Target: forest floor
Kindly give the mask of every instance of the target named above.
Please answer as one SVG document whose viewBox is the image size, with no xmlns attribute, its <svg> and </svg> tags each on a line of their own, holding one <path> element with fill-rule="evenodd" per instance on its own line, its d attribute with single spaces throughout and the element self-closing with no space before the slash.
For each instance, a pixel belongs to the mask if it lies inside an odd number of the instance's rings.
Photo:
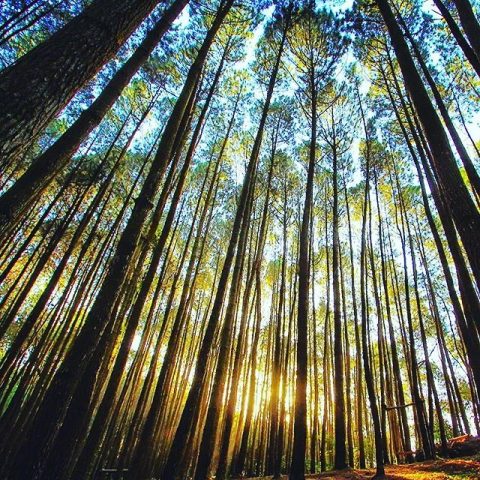
<svg viewBox="0 0 480 480">
<path fill-rule="evenodd" d="M 432 461 L 428 461 L 405 465 L 392 465 L 386 467 L 386 479 L 393 480 L 480 480 L 480 458 L 477 454 L 477 457 L 449 459 Z M 374 469 L 362 470 L 352 469 L 347 471 L 333 471 L 312 475 L 307 475 L 306 479 L 333 480 L 370 480 L 376 471 Z M 271 479 L 271 477 L 263 477 L 263 480 Z M 286 475 L 282 480 L 288 478 Z M 258 478 L 254 480 L 262 480 Z"/>
</svg>

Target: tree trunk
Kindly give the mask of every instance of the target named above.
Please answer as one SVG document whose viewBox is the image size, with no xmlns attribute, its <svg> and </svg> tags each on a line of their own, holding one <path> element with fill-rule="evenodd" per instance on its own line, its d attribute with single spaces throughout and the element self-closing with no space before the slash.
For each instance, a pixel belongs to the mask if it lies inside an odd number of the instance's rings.
<svg viewBox="0 0 480 480">
<path fill-rule="evenodd" d="M 358 89 L 357 91 L 366 138 L 366 149 L 365 158 L 366 164 L 365 183 L 362 213 L 361 248 L 360 255 L 361 321 L 361 337 L 362 343 L 361 347 L 366 386 L 369 399 L 374 428 L 376 471 L 375 477 L 380 478 L 384 477 L 384 462 L 383 441 L 380 420 L 375 391 L 372 370 L 370 361 L 369 346 L 367 338 L 368 322 L 369 313 L 367 308 L 367 296 L 366 281 L 367 277 L 366 260 L 366 228 L 369 191 L 370 171 L 370 144 L 369 133 L 362 107 Z"/>
<path fill-rule="evenodd" d="M 68 103 L 78 90 L 82 88 L 115 54 L 157 4 L 159 0 L 95 0 L 92 4 L 55 34 L 22 57 L 12 66 L 0 73 L 0 102 L 4 116 L 0 128 L 0 152 L 3 157 L 17 158 L 44 130 L 48 124 Z"/>
<path fill-rule="evenodd" d="M 334 315 L 334 406 L 335 428 L 335 453 L 334 468 L 338 471 L 347 467 L 346 448 L 345 400 L 344 393 L 344 363 L 343 346 L 342 321 L 339 274 L 340 274 L 339 260 L 340 252 L 339 238 L 338 187 L 338 161 L 336 147 L 334 145 L 332 154 L 333 156 L 333 237 L 332 268 Z"/>
<path fill-rule="evenodd" d="M 86 109 L 68 130 L 50 147 L 42 154 L 36 158 L 27 170 L 15 183 L 11 188 L 0 197 L 0 231 L 3 235 L 12 229 L 21 214 L 31 205 L 33 200 L 44 191 L 55 177 L 64 167 L 86 137 L 97 126 L 128 84 L 131 79 L 151 53 L 177 16 L 178 16 L 189 0 L 177 0 L 165 12 L 154 27 L 148 34 L 132 55 L 116 73 L 90 107 Z"/>
<path fill-rule="evenodd" d="M 470 43 L 470 44 L 475 52 L 477 59 L 480 59 L 480 27 L 471 4 L 468 0 L 452 0 L 458 12 L 461 24 Z"/>
<path fill-rule="evenodd" d="M 298 279 L 298 293 L 296 359 L 297 363 L 296 369 L 295 402 L 294 431 L 292 457 L 289 480 L 305 480 L 305 462 L 307 431 L 307 402 L 306 395 L 307 391 L 308 339 L 309 289 L 310 277 L 310 265 L 309 238 L 312 204 L 313 206 L 313 189 L 316 153 L 317 117 L 315 82 L 312 72 L 310 84 L 311 92 L 311 133 L 309 149 L 309 155 L 308 172 L 304 205 L 299 242 Z"/>
</svg>

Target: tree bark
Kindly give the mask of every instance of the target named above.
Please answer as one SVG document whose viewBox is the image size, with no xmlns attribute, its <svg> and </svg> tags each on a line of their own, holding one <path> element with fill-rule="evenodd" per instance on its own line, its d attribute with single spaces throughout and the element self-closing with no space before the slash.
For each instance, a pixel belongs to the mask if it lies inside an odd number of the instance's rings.
<svg viewBox="0 0 480 480">
<path fill-rule="evenodd" d="M 74 123 L 56 142 L 37 158 L 8 191 L 0 197 L 0 230 L 2 237 L 13 227 L 22 213 L 31 205 L 33 200 L 45 190 L 55 177 L 66 165 L 81 143 L 88 135 L 102 120 L 134 75 L 149 56 L 164 34 L 189 0 L 177 0 L 164 13 L 132 55 L 116 73 L 89 108 L 85 109 Z"/>
<path fill-rule="evenodd" d="M 92 4 L 55 34 L 22 57 L 13 65 L 0 73 L 0 103 L 2 107 L 3 120 L 0 124 L 0 154 L 5 157 L 16 158 L 42 133 L 49 123 L 68 103 L 78 90 L 82 88 L 117 52 L 132 33 L 150 13 L 159 0 L 95 0 Z"/>
</svg>

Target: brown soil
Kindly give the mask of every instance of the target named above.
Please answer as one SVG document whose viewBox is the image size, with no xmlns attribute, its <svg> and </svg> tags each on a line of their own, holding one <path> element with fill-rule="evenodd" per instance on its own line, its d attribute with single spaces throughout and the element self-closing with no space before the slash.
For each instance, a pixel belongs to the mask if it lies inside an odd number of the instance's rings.
<svg viewBox="0 0 480 480">
<path fill-rule="evenodd" d="M 477 457 L 464 459 L 460 458 L 443 460 L 429 461 L 405 465 L 397 465 L 387 466 L 385 478 L 389 480 L 480 480 L 480 459 Z M 338 471 L 332 471 L 314 475 L 307 475 L 306 479 L 335 480 L 370 480 L 375 473 L 375 469 L 361 470 L 356 470 Z M 273 477 L 264 477 L 263 480 L 271 479 Z M 281 480 L 288 480 L 287 475 Z"/>
</svg>

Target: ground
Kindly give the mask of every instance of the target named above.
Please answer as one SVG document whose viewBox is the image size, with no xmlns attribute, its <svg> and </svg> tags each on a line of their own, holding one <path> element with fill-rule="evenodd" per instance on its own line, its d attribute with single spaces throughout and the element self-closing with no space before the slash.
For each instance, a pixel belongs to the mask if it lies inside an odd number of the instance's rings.
<svg viewBox="0 0 480 480">
<path fill-rule="evenodd" d="M 405 465 L 395 465 L 386 467 L 386 479 L 391 480 L 480 480 L 480 456 L 475 457 L 430 461 Z M 328 472 L 316 475 L 307 475 L 306 479 L 333 480 L 370 480 L 376 471 L 371 470 L 350 470 L 343 472 L 336 471 Z M 264 480 L 271 479 L 271 477 L 264 477 Z M 282 480 L 289 478 L 282 476 Z"/>
</svg>

